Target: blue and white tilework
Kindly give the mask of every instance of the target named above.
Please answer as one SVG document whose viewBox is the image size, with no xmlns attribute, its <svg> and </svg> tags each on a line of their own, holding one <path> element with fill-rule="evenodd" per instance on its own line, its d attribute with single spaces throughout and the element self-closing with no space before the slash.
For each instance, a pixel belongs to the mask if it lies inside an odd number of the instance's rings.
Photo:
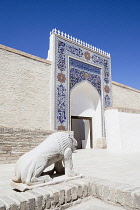
<svg viewBox="0 0 140 210">
<path fill-rule="evenodd" d="M 101 95 L 101 69 L 97 67 L 82 62 L 74 59 L 73 58 L 69 58 L 70 75 L 70 90 L 77 84 L 85 80 L 86 80 L 92 84 L 97 90 L 100 95 Z"/>
<path fill-rule="evenodd" d="M 111 91 L 110 59 L 109 57 L 101 55 L 91 50 L 91 51 L 85 47 L 81 46 L 70 41 L 58 35 L 54 34 L 55 36 L 55 117 L 54 115 L 55 123 L 55 130 L 69 130 L 69 104 L 70 92 L 73 87 L 78 83 L 84 80 L 86 80 L 92 84 L 96 88 L 102 99 L 102 107 L 106 108 L 111 106 Z"/>
</svg>

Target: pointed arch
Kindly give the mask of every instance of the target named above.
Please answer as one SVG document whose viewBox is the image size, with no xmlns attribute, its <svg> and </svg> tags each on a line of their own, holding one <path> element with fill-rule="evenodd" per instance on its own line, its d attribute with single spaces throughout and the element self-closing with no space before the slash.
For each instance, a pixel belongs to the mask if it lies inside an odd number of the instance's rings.
<svg viewBox="0 0 140 210">
<path fill-rule="evenodd" d="M 92 116 L 92 113 L 90 112 L 96 111 L 96 109 L 98 105 L 100 102 L 100 96 L 98 92 L 95 87 L 92 86 L 90 82 L 86 81 L 81 81 L 83 82 L 78 83 L 71 89 L 70 96 L 71 114 L 72 115 L 83 115 L 85 113 L 87 116 L 88 117 Z"/>
<path fill-rule="evenodd" d="M 71 90 L 70 95 L 70 114 L 72 118 L 74 116 L 86 118 L 91 118 L 92 122 L 92 128 L 89 128 L 89 125 L 86 120 L 85 123 L 85 137 L 84 148 L 90 148 L 91 143 L 90 142 L 90 134 L 91 130 L 93 134 L 92 144 L 94 145 L 94 140 L 98 138 L 102 135 L 102 130 L 101 103 L 101 97 L 97 90 L 91 83 L 86 80 L 76 84 Z M 78 130 L 78 125 L 76 129 L 75 127 L 75 133 L 77 128 Z M 82 131 L 77 131 L 80 132 Z"/>
</svg>

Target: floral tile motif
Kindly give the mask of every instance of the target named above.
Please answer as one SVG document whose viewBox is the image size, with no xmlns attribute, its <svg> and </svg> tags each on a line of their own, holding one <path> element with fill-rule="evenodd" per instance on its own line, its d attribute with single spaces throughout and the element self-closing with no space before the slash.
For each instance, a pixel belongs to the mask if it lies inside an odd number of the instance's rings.
<svg viewBox="0 0 140 210">
<path fill-rule="evenodd" d="M 58 85 L 57 88 L 58 103 L 57 104 L 57 119 L 61 124 L 62 126 L 63 124 L 66 120 L 66 114 L 65 110 L 66 104 L 65 97 L 66 99 L 66 88 L 61 84 L 62 85 Z"/>
<path fill-rule="evenodd" d="M 105 92 L 108 93 L 110 92 L 110 90 L 109 86 L 106 85 L 104 88 Z"/>
<path fill-rule="evenodd" d="M 59 82 L 64 83 L 66 79 L 64 74 L 62 73 L 58 73 L 58 76 L 57 77 Z"/>
<path fill-rule="evenodd" d="M 89 52 L 86 51 L 84 54 L 85 58 L 88 60 L 90 60 L 91 57 Z"/>
</svg>

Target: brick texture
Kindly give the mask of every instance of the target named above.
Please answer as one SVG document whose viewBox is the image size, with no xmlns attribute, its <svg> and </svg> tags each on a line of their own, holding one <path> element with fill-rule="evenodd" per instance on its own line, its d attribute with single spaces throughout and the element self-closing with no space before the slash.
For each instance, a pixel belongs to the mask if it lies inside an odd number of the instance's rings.
<svg viewBox="0 0 140 210">
<path fill-rule="evenodd" d="M 51 63 L 46 61 L 46 64 L 44 59 L 38 58 L 38 59 L 34 56 L 30 56 L 25 53 L 21 53 L 15 52 L 17 50 L 10 51 L 0 48 L 0 64 L 1 76 L 0 95 L 1 101 L 0 112 L 1 126 L 16 128 L 33 129 L 41 129 L 50 130 L 50 79 Z"/>
<path fill-rule="evenodd" d="M 0 127 L 0 164 L 7 163 L 15 163 L 20 156 L 29 151 L 37 146 L 43 141 L 50 135 L 58 131 L 46 130 L 38 130 L 36 129 L 34 130 L 14 128 Z M 73 135 L 73 132 L 71 131 L 65 131 L 72 135 Z"/>
<path fill-rule="evenodd" d="M 34 130 L 24 129 L 15 129 L 11 128 L 1 127 L 0 130 L 0 164 L 7 163 L 12 163 L 16 162 L 18 158 L 26 152 L 27 152 L 34 148 L 47 138 L 50 134 L 54 133 L 55 131 Z"/>
<path fill-rule="evenodd" d="M 113 107 L 120 107 L 132 109 L 140 110 L 140 91 L 127 86 L 121 84 L 116 82 L 112 82 L 112 87 L 113 103 Z"/>
</svg>

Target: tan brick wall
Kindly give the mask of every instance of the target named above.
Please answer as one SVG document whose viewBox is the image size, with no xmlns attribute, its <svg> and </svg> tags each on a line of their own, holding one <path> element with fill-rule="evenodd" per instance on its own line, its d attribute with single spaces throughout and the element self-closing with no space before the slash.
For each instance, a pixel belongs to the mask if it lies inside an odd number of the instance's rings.
<svg viewBox="0 0 140 210">
<path fill-rule="evenodd" d="M 17 159 L 26 152 L 30 151 L 32 149 L 38 145 L 43 141 L 51 134 L 55 132 L 55 131 L 36 130 L 23 129 L 19 129 L 2 127 L 0 129 L 0 164 L 3 163 L 9 163 L 16 162 Z"/>
<path fill-rule="evenodd" d="M 24 154 L 24 153 L 29 151 L 37 146 L 43 141 L 50 135 L 53 133 L 58 132 L 56 131 L 46 130 L 42 130 L 34 129 L 36 130 L 24 129 L 16 128 L 0 127 L 0 164 L 7 163 L 11 163 L 16 162 L 19 157 Z M 67 133 L 69 133 L 73 136 L 73 132 L 71 131 Z"/>
<path fill-rule="evenodd" d="M 1 126 L 16 128 L 16 127 L 20 128 L 29 129 L 41 129 L 50 130 L 50 80 L 51 62 L 45 60 L 13 49 L 0 45 L 0 62 L 1 82 L 0 89 L 1 89 L 0 96 L 1 101 L 0 112 L 0 122 Z"/>
<path fill-rule="evenodd" d="M 127 86 L 121 84 L 116 82 L 112 82 L 112 89 L 113 103 L 113 107 L 122 107 L 131 109 L 135 109 L 140 110 L 140 91 Z"/>
</svg>

